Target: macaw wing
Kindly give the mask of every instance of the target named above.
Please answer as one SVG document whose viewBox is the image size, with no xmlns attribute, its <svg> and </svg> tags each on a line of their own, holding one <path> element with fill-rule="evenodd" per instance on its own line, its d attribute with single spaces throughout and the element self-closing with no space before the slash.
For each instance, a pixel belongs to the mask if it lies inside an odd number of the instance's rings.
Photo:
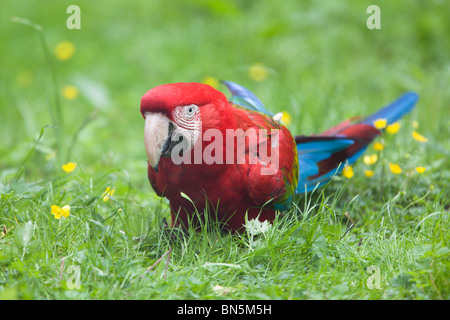
<svg viewBox="0 0 450 320">
<path fill-rule="evenodd" d="M 265 206 L 279 210 L 285 210 L 290 208 L 297 184 L 298 174 L 298 154 L 295 148 L 295 142 L 291 134 L 287 128 L 282 126 L 270 117 L 259 112 L 242 107 L 234 107 L 232 109 L 238 128 L 243 130 L 241 134 L 249 134 L 248 138 L 239 140 L 245 141 L 246 160 L 244 162 L 248 167 L 244 171 L 247 175 L 247 190 L 250 198 L 256 206 L 260 207 Z M 248 146 L 250 141 L 257 141 L 257 148 L 252 149 Z"/>
<path fill-rule="evenodd" d="M 269 116 L 273 116 L 273 113 L 267 110 L 259 99 L 250 91 L 244 87 L 238 84 L 234 83 L 230 81 L 223 81 L 232 95 L 232 96 L 229 100 L 230 102 L 244 107 L 250 110 L 260 112 L 264 114 Z"/>
<path fill-rule="evenodd" d="M 355 139 L 340 137 L 318 137 L 320 136 L 306 137 L 298 136 L 294 138 L 296 139 L 299 163 L 299 179 L 295 193 L 302 194 L 311 191 L 326 184 L 332 177 L 342 171 L 344 165 L 338 165 L 343 159 L 339 155 L 344 152 L 357 143 Z M 349 164 L 353 163 L 365 149 L 364 148 L 345 160 Z"/>
</svg>

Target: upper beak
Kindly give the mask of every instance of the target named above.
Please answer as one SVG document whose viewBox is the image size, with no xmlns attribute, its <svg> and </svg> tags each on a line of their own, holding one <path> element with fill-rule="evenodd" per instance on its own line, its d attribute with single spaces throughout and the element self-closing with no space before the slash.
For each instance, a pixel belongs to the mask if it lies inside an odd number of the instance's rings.
<svg viewBox="0 0 450 320">
<path fill-rule="evenodd" d="M 172 148 L 171 136 L 174 129 L 174 125 L 172 121 L 164 115 L 160 113 L 145 113 L 145 126 L 144 133 L 145 147 L 149 163 L 154 170 L 157 171 L 161 156 L 169 156 Z"/>
</svg>

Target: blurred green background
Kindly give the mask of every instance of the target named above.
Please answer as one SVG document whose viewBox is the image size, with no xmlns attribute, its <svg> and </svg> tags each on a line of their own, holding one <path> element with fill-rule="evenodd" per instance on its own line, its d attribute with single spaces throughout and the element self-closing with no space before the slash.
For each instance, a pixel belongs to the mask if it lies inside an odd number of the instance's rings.
<svg viewBox="0 0 450 320">
<path fill-rule="evenodd" d="M 0 9 L 0 299 L 146 298 L 173 299 L 223 298 L 216 285 L 230 291 L 228 297 L 241 299 L 296 298 L 323 299 L 448 299 L 448 182 L 450 178 L 449 108 L 450 104 L 450 1 L 286 0 L 282 1 L 196 0 L 107 1 L 69 0 L 27 1 L 2 0 Z M 301 197 L 285 217 L 293 220 L 279 220 L 270 236 L 258 239 L 193 233 L 187 243 L 175 245 L 170 261 L 142 277 L 169 246 L 162 231 L 164 217 L 169 218 L 169 206 L 152 192 L 148 179 L 143 137 L 144 122 L 139 109 L 141 96 L 152 87 L 169 82 L 207 81 L 228 94 L 218 80 L 239 82 L 256 94 L 270 111 L 286 111 L 293 118 L 288 126 L 294 135 L 318 133 L 348 118 L 371 113 L 407 91 L 415 91 L 421 96 L 415 110 L 403 120 L 397 135 L 386 134 L 376 140 L 386 144 L 384 151 L 367 150 L 380 158 L 371 168 L 361 160 L 354 166 L 354 178 L 337 177 L 314 202 Z M 367 290 L 368 266 L 380 266 L 384 290 Z M 66 290 L 69 264 L 81 265 L 81 290 Z M 68 6 L 75 4 L 81 9 L 81 30 L 69 30 L 66 26 Z M 367 29 L 368 6 L 376 4 L 381 8 L 381 30 Z M 51 215 L 52 205 L 71 206 L 70 217 L 57 220 Z M 70 161 L 78 165 L 73 173 L 63 172 L 62 165 Z M 410 134 L 415 130 L 428 139 L 426 143 L 415 141 Z M 400 165 L 402 172 L 394 175 L 387 165 L 392 162 Z M 374 175 L 370 179 L 363 174 L 369 167 Z M 414 169 L 420 165 L 427 170 L 420 174 Z M 216 269 L 232 263 L 236 268 Z"/>
<path fill-rule="evenodd" d="M 287 110 L 293 118 L 290 128 L 294 134 L 308 134 L 318 132 L 351 116 L 367 114 L 388 103 L 404 92 L 412 90 L 420 94 L 418 106 L 408 121 L 414 119 L 420 122 L 420 132 L 438 144 L 431 144 L 424 157 L 430 161 L 438 157 L 448 156 L 450 89 L 450 30 L 448 1 L 285 1 L 194 0 L 190 1 L 19 1 L 4 0 L 1 5 L 0 34 L 1 87 L 0 106 L 0 170 L 15 169 L 29 152 L 44 125 L 58 128 L 47 128 L 25 171 L 25 177 L 32 179 L 47 177 L 67 161 L 75 161 L 84 172 L 92 173 L 110 168 L 127 169 L 135 183 L 149 189 L 146 177 L 146 159 L 143 144 L 143 120 L 139 111 L 140 98 L 149 89 L 160 84 L 172 82 L 204 81 L 206 77 L 233 81 L 248 87 L 273 111 Z M 69 30 L 66 26 L 67 6 L 77 4 L 81 10 L 81 30 Z M 367 6 L 377 4 L 381 10 L 381 30 L 369 30 L 366 26 Z M 76 50 L 68 60 L 62 61 L 55 56 L 55 46 L 68 40 Z M 257 81 L 248 74 L 254 64 L 261 64 L 267 75 Z M 23 17 L 43 27 L 41 32 L 16 21 Z M 62 92 L 68 86 L 75 86 L 76 92 L 74 99 L 67 99 Z M 225 92 L 226 88 L 220 84 L 219 89 Z"/>
</svg>

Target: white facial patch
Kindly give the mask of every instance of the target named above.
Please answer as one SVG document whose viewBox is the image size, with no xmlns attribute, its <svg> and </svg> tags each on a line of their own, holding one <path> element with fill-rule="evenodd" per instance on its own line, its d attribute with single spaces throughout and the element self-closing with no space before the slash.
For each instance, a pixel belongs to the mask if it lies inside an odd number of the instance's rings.
<svg viewBox="0 0 450 320">
<path fill-rule="evenodd" d="M 172 135 L 175 141 L 179 141 L 180 137 L 183 137 L 182 141 L 183 145 L 183 150 L 188 150 L 192 149 L 197 141 L 201 134 L 202 130 L 201 120 L 199 107 L 193 104 L 192 105 L 182 106 L 176 107 L 173 112 L 173 117 L 175 122 L 178 126 L 174 131 Z"/>
</svg>

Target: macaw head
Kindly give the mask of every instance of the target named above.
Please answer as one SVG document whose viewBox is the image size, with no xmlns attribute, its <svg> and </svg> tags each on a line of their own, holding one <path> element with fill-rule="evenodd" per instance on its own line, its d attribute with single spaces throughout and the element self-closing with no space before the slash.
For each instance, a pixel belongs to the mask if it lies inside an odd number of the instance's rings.
<svg viewBox="0 0 450 320">
<path fill-rule="evenodd" d="M 141 112 L 145 120 L 145 128 L 144 133 L 145 147 L 149 163 L 154 170 L 158 172 L 158 167 L 161 157 L 170 157 L 172 149 L 179 143 L 183 143 L 183 150 L 191 150 L 203 132 L 208 128 L 214 128 L 219 126 L 221 121 L 221 117 L 225 114 L 228 107 L 228 101 L 224 94 L 205 84 L 197 83 L 173 83 L 158 86 L 148 91 L 141 99 Z"/>
</svg>

